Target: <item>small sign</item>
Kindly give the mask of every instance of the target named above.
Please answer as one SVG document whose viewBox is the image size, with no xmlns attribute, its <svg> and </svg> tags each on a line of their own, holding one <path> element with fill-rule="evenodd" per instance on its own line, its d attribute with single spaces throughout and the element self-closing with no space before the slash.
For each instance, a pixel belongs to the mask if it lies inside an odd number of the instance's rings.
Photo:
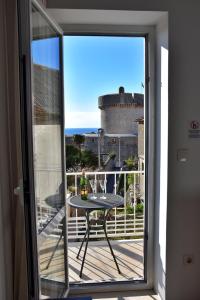
<svg viewBox="0 0 200 300">
<path fill-rule="evenodd" d="M 192 121 L 190 125 L 191 129 L 199 129 L 199 122 L 197 121 Z"/>
<path fill-rule="evenodd" d="M 196 120 L 194 120 L 190 122 L 190 127 L 188 133 L 188 137 L 191 138 L 200 138 L 200 123 Z"/>
</svg>

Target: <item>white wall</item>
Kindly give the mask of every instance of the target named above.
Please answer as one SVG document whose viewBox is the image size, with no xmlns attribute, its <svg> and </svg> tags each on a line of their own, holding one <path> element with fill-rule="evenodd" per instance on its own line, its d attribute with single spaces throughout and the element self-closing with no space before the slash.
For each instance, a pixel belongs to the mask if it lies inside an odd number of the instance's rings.
<svg viewBox="0 0 200 300">
<path fill-rule="evenodd" d="M 199 215 L 200 211 L 200 186 L 199 182 L 200 174 L 200 161 L 199 157 L 200 149 L 200 139 L 192 140 L 188 138 L 188 130 L 189 122 L 194 119 L 200 120 L 199 112 L 200 108 L 199 94 L 200 46 L 199 32 L 200 30 L 200 2 L 196 0 L 162 0 L 153 0 L 149 1 L 143 0 L 126 0 L 122 1 L 118 0 L 112 1 L 103 0 L 99 1 L 87 0 L 84 1 L 80 0 L 48 0 L 48 7 L 80 9 L 93 9 L 132 10 L 169 11 L 169 133 L 168 142 L 169 146 L 168 163 L 168 187 L 167 206 L 166 265 L 166 300 L 198 300 L 200 293 L 199 275 L 200 255 L 200 242 L 199 235 L 200 219 Z M 177 150 L 181 148 L 186 148 L 189 152 L 189 160 L 185 163 L 181 163 L 177 161 Z M 194 264 L 186 267 L 183 263 L 183 254 L 194 254 Z M 161 207 L 157 208 L 157 212 L 165 209 L 166 205 L 165 200 L 161 199 Z M 156 236 L 162 238 L 161 231 L 158 231 Z M 165 266 L 163 266 L 163 273 L 165 272 Z"/>
<path fill-rule="evenodd" d="M 169 159 L 168 190 L 167 255 L 167 263 L 166 267 L 167 279 L 166 283 L 167 287 L 167 299 L 180 299 L 184 300 L 189 299 L 199 300 L 200 291 L 199 278 L 200 272 L 199 268 L 200 264 L 200 242 L 198 230 L 200 223 L 200 219 L 199 215 L 200 209 L 200 186 L 199 182 L 200 176 L 200 161 L 199 157 L 200 149 L 200 143 L 199 139 L 189 139 L 188 134 L 189 124 L 191 120 L 199 119 L 200 104 L 199 97 L 200 43 L 199 37 L 200 20 L 199 16 L 200 4 L 197 0 L 182 4 L 182 9 L 180 10 L 178 5 L 169 16 L 169 32 L 170 36 L 169 41 L 169 125 Z M 189 160 L 185 163 L 177 162 L 177 150 L 181 148 L 186 148 L 189 152 Z M 194 264 L 186 267 L 183 263 L 183 254 L 194 254 Z"/>
</svg>

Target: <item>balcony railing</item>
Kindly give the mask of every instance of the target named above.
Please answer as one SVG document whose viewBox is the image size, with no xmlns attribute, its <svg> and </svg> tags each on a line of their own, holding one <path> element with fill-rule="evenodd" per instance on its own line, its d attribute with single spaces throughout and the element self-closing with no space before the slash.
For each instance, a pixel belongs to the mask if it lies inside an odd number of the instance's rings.
<svg viewBox="0 0 200 300">
<path fill-rule="evenodd" d="M 96 180 L 103 177 L 107 181 L 106 192 L 111 192 L 115 194 L 121 194 L 124 198 L 124 203 L 123 207 L 115 208 L 112 210 L 106 224 L 109 237 L 121 239 L 129 237 L 136 239 L 144 236 L 144 210 L 141 212 L 137 212 L 136 198 L 144 205 L 144 201 L 143 197 L 144 191 L 144 171 L 104 171 L 98 172 L 85 172 L 86 177 L 93 178 Z M 76 209 L 68 208 L 68 240 L 76 240 L 83 237 L 86 229 L 86 220 L 84 215 L 80 215 L 80 212 Z M 79 183 L 82 172 L 74 172 L 72 173 L 66 173 L 66 177 L 67 189 L 70 195 L 77 195 L 79 192 Z M 98 228 L 93 227 L 90 238 L 95 239 L 103 238 L 104 236 L 103 231 Z M 90 214 L 94 222 L 98 221 L 101 212 L 96 211 Z M 100 192 L 100 189 L 97 184 L 96 192 Z"/>
<path fill-rule="evenodd" d="M 80 261 L 75 258 L 86 229 L 86 221 L 83 211 L 68 207 L 67 217 L 68 227 L 68 238 L 69 274 L 70 282 L 101 281 L 106 281 L 131 278 L 139 279 L 143 278 L 143 249 L 144 223 L 144 213 L 137 211 L 136 199 L 145 205 L 143 197 L 144 191 L 144 171 L 104 171 L 102 172 L 85 172 L 88 178 L 102 179 L 102 177 L 107 180 L 106 191 L 123 196 L 124 202 L 123 206 L 112 210 L 107 221 L 107 232 L 110 238 L 114 240 L 112 243 L 122 271 L 122 275 L 119 275 L 112 260 L 107 257 L 109 250 L 107 243 L 105 243 L 105 237 L 100 227 L 94 227 L 90 235 L 90 250 L 87 255 L 87 268 L 84 269 L 84 276 L 81 280 L 79 276 L 80 270 Z M 60 203 L 59 193 L 61 178 L 61 170 L 41 169 L 36 172 L 36 181 L 37 213 L 39 240 L 41 242 L 40 255 L 40 260 L 41 276 L 47 279 L 64 281 L 64 241 L 63 222 L 57 219 L 63 208 L 63 202 L 60 210 Z M 81 173 L 73 172 L 75 173 L 66 173 L 67 192 L 67 196 L 78 194 L 80 193 L 80 181 Z M 91 214 L 91 218 L 94 223 L 100 218 L 101 211 L 95 211 Z M 96 192 L 100 192 L 100 188 L 98 184 Z M 52 224 L 53 227 L 48 229 Z M 53 194 L 56 189 L 56 194 Z"/>
</svg>

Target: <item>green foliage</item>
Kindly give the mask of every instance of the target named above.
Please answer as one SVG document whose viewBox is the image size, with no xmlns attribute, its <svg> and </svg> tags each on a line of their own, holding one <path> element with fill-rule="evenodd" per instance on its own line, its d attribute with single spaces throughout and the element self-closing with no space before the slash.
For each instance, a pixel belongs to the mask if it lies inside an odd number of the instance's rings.
<svg viewBox="0 0 200 300">
<path fill-rule="evenodd" d="M 135 212 L 138 213 L 143 213 L 144 207 L 143 203 L 137 203 L 135 208 Z M 127 214 L 133 214 L 134 212 L 134 206 L 128 205 L 127 204 L 126 210 Z"/>
<path fill-rule="evenodd" d="M 138 168 L 138 159 L 135 155 L 134 157 L 130 157 L 126 160 L 125 161 L 126 164 L 129 170 L 134 170 Z"/>
<path fill-rule="evenodd" d="M 98 158 L 92 151 L 88 150 L 82 151 L 74 146 L 72 145 L 66 145 L 66 170 L 72 170 L 76 171 L 81 168 L 83 167 L 94 168 L 98 165 Z"/>
<path fill-rule="evenodd" d="M 143 213 L 144 207 L 143 203 L 138 203 L 136 206 L 136 213 Z"/>
<path fill-rule="evenodd" d="M 75 134 L 74 137 L 74 142 L 80 149 L 81 144 L 83 144 L 85 140 L 85 137 L 84 136 L 79 134 Z"/>
<path fill-rule="evenodd" d="M 130 205 L 127 205 L 126 210 L 127 214 L 133 214 L 134 212 L 134 207 Z"/>
<path fill-rule="evenodd" d="M 66 145 L 66 170 L 74 169 L 74 167 L 80 164 L 80 150 L 75 147 L 76 146 L 70 145 Z"/>
<path fill-rule="evenodd" d="M 82 151 L 81 158 L 81 166 L 84 167 L 92 167 L 94 168 L 98 166 L 98 159 L 97 155 L 93 153 L 93 152 L 89 150 L 84 150 L 86 151 Z"/>
<path fill-rule="evenodd" d="M 127 183 L 129 187 L 131 184 L 134 184 L 134 174 L 128 174 L 127 177 Z"/>
</svg>

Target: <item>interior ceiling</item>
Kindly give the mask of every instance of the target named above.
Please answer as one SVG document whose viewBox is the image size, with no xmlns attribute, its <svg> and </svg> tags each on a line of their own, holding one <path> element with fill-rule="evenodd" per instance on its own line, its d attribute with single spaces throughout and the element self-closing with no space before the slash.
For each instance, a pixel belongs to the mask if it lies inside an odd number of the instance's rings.
<svg viewBox="0 0 200 300">
<path fill-rule="evenodd" d="M 48 9 L 48 11 L 53 18 L 54 18 L 57 23 L 62 24 L 91 24 L 114 25 L 135 25 L 152 26 L 157 24 L 160 18 L 167 14 L 164 12 L 142 11 L 126 11 L 108 10 L 110 11 L 102 10 L 76 9 L 57 9 Z"/>
</svg>

